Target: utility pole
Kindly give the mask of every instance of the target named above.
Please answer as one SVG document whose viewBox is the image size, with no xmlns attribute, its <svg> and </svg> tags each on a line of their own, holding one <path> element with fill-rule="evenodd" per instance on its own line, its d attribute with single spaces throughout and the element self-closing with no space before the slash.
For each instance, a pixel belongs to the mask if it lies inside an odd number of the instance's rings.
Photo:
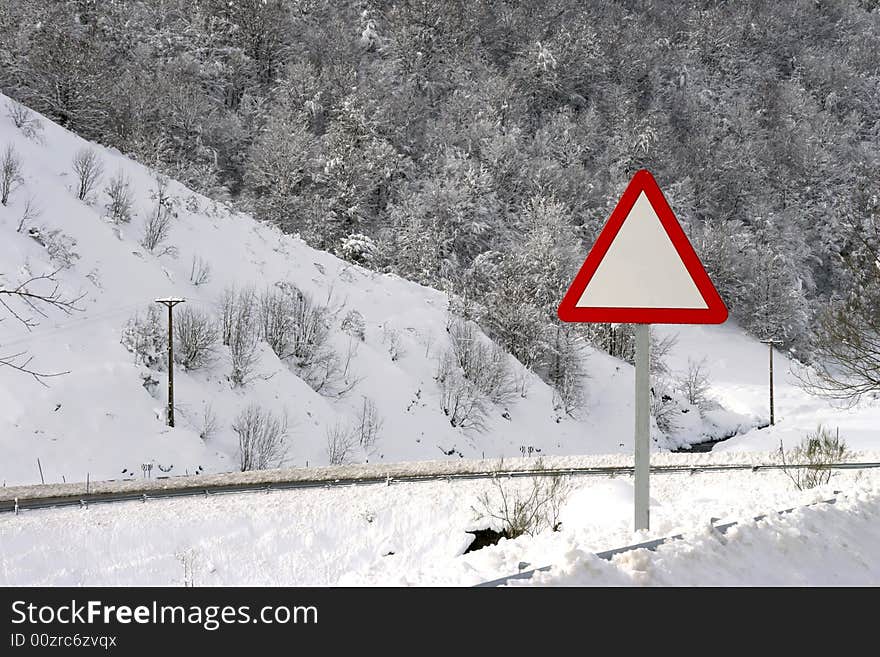
<svg viewBox="0 0 880 657">
<path fill-rule="evenodd" d="M 184 303 L 185 299 L 179 298 L 168 297 L 166 298 L 155 299 L 155 302 L 165 305 L 168 310 L 168 395 L 167 418 L 167 424 L 170 428 L 175 426 L 174 417 L 173 378 L 173 307 L 180 303 Z"/>
<path fill-rule="evenodd" d="M 774 372 L 773 365 L 773 351 L 774 345 L 780 345 L 784 343 L 780 340 L 768 339 L 760 341 L 763 343 L 768 344 L 769 350 L 769 392 L 770 414 L 770 426 L 775 425 L 774 404 L 774 383 L 773 376 Z"/>
</svg>

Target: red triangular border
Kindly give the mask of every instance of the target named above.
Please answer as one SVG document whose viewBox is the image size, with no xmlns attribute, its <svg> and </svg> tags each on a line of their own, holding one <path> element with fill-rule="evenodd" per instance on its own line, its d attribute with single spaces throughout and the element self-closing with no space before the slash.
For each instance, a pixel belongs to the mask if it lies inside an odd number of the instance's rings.
<svg viewBox="0 0 880 657">
<path fill-rule="evenodd" d="M 617 204 L 558 308 L 558 317 L 564 322 L 690 324 L 720 324 L 727 320 L 728 311 L 652 175 L 648 170 L 642 169 L 635 174 Z M 645 193 L 678 254 L 706 303 L 707 309 L 679 308 L 636 308 L 580 307 L 576 305 L 628 216 L 641 192 Z"/>
</svg>

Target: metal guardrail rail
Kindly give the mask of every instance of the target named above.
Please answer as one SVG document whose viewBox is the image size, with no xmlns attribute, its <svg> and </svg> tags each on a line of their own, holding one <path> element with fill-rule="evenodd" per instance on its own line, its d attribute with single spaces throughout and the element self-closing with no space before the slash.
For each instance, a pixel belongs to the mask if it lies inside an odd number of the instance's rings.
<svg viewBox="0 0 880 657">
<path fill-rule="evenodd" d="M 550 476 L 608 476 L 633 475 L 633 466 L 598 466 L 591 467 L 553 468 L 457 473 L 423 474 L 387 476 L 370 476 L 343 478 L 251 483 L 217 484 L 201 487 L 162 488 L 145 491 L 104 492 L 72 495 L 19 498 L 0 501 L 0 513 L 74 506 L 84 507 L 93 504 L 140 501 L 186 497 L 261 492 L 266 493 L 270 491 L 348 486 L 441 481 Z M 651 468 L 651 474 L 671 474 L 678 473 L 693 474 L 734 471 L 762 471 L 809 467 L 804 465 L 758 464 L 715 464 L 711 465 L 660 465 Z M 822 469 L 867 469 L 880 468 L 880 462 L 854 462 L 822 465 Z"/>
<path fill-rule="evenodd" d="M 684 540 L 684 534 L 677 534 L 672 536 L 655 539 L 644 542 L 595 553 L 598 558 L 610 561 L 617 555 L 639 549 L 646 549 L 650 551 L 655 551 L 662 545 L 675 541 Z M 515 574 L 478 584 L 474 587 L 497 587 L 506 585 L 512 580 L 530 579 L 536 572 L 546 572 L 551 570 L 552 566 L 548 565 L 537 568 L 522 571 Z M 833 504 L 837 503 L 837 497 L 819 501 L 797 507 L 793 507 L 775 512 L 779 515 L 788 514 L 799 508 L 805 508 L 821 504 Z M 734 521 L 718 525 L 713 525 L 713 529 L 725 535 L 729 529 L 738 525 L 740 521 Z M 768 514 L 763 514 L 750 519 L 757 522 L 767 518 Z M 840 495 L 842 491 L 834 491 L 835 496 Z"/>
</svg>

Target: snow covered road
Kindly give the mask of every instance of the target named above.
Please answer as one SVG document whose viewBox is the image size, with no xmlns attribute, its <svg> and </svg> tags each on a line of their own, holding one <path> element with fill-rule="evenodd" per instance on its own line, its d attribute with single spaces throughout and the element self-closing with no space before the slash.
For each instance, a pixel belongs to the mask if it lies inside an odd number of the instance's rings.
<svg viewBox="0 0 880 657">
<path fill-rule="evenodd" d="M 562 565 L 547 575 L 547 583 L 756 583 L 773 573 L 767 583 L 807 583 L 788 563 L 795 557 L 811 568 L 800 574 L 818 583 L 835 581 L 880 584 L 880 540 L 876 537 L 880 475 L 876 470 L 837 472 L 828 486 L 800 493 L 781 472 L 732 472 L 703 475 L 666 475 L 652 480 L 652 532 L 632 533 L 632 483 L 630 478 L 576 478 L 561 514 L 562 530 L 500 541 L 498 545 L 463 555 L 472 537 L 466 531 L 487 525 L 474 510 L 481 492 L 493 489 L 488 481 L 463 481 L 346 487 L 126 503 L 86 508 L 31 511 L 0 517 L 0 585 L 181 585 L 187 569 L 195 585 L 473 585 L 517 572 L 520 563 Z M 711 519 L 738 520 L 830 497 L 833 490 L 845 491 L 840 509 L 798 512 L 785 519 L 743 525 L 724 539 L 735 547 L 730 567 L 713 566 L 726 560 L 717 536 L 708 529 Z M 622 556 L 593 574 L 590 553 L 684 532 L 687 540 L 654 553 Z M 842 567 L 834 565 L 844 541 L 851 549 Z M 760 554 L 754 573 L 743 565 Z M 512 480 L 511 486 L 528 485 L 528 480 Z"/>
</svg>

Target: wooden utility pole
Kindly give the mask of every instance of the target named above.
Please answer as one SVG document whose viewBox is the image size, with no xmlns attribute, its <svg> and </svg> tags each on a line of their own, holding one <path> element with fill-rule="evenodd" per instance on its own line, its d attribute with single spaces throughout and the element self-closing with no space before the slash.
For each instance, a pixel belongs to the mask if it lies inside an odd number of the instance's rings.
<svg viewBox="0 0 880 657">
<path fill-rule="evenodd" d="M 168 393 L 167 420 L 167 424 L 170 428 L 175 426 L 174 415 L 173 376 L 173 307 L 186 301 L 181 298 L 168 297 L 166 298 L 155 299 L 155 302 L 165 305 L 168 310 Z"/>
<path fill-rule="evenodd" d="M 773 377 L 774 373 L 773 364 L 773 351 L 774 345 L 779 345 L 783 344 L 782 341 L 771 339 L 761 340 L 762 343 L 768 344 L 769 350 L 769 393 L 770 415 L 770 424 L 775 426 L 774 403 L 774 381 Z"/>
</svg>

